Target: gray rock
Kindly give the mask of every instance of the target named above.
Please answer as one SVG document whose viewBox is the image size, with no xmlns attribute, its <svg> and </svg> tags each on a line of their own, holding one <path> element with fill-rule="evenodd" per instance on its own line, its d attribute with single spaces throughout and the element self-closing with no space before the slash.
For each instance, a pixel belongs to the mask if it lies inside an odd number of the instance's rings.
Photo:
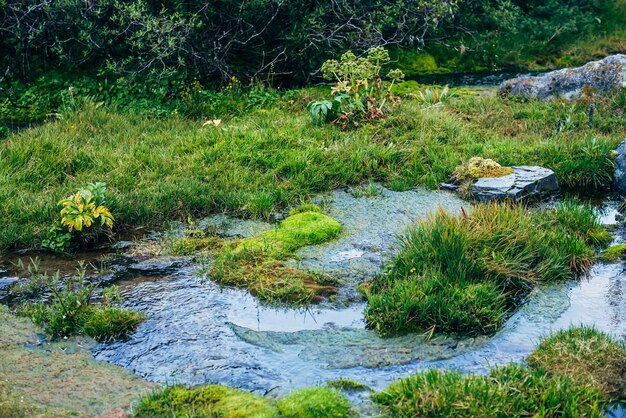
<svg viewBox="0 0 626 418">
<path fill-rule="evenodd" d="M 157 275 L 161 275 L 169 273 L 181 267 L 185 259 L 181 258 L 167 257 L 157 257 L 135 263 L 128 266 L 128 270 L 148 276 Z"/>
<path fill-rule="evenodd" d="M 506 81 L 500 85 L 500 91 L 518 96 L 537 98 L 545 100 L 557 97 L 572 99 L 580 97 L 585 86 L 592 88 L 595 93 L 602 94 L 620 90 L 626 83 L 626 54 L 617 54 L 604 58 L 603 60 L 590 62 L 580 67 L 563 69 L 546 73 L 538 76 L 524 76 Z"/>
<path fill-rule="evenodd" d="M 472 194 L 475 199 L 482 202 L 510 199 L 517 202 L 523 200 L 539 200 L 551 194 L 556 193 L 559 189 L 557 178 L 553 171 L 549 169 L 537 166 L 513 166 L 514 172 L 505 176 L 493 178 L 479 178 L 472 186 Z"/>
<path fill-rule="evenodd" d="M 614 180 L 615 188 L 622 194 L 626 195 L 626 139 L 619 144 L 616 150 L 617 155 L 615 159 L 615 163 Z"/>
</svg>

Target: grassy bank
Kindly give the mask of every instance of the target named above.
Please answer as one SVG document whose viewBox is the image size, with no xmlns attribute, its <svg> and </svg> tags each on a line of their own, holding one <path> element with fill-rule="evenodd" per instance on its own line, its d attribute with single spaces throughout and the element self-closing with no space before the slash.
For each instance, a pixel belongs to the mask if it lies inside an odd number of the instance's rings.
<svg viewBox="0 0 626 418">
<path fill-rule="evenodd" d="M 307 90 L 291 93 L 291 99 L 223 121 L 219 127 L 176 117 L 160 120 L 100 108 L 88 102 L 78 110 L 65 112 L 59 120 L 11 135 L 0 143 L 0 249 L 37 246 L 44 232 L 58 215 L 57 201 L 90 182 L 102 181 L 108 184 L 109 206 L 120 227 L 157 225 L 172 219 L 223 211 L 246 217 L 266 217 L 273 211 L 300 204 L 313 194 L 369 180 L 382 181 L 396 191 L 419 185 L 435 188 L 450 175 L 457 166 L 474 156 L 490 157 L 503 165 L 537 164 L 553 168 L 564 188 L 591 191 L 609 186 L 613 174 L 612 150 L 626 135 L 620 98 L 594 100 L 597 108 L 593 129 L 586 128 L 586 113 L 590 100 L 584 99 L 574 104 L 529 102 L 522 103 L 493 97 L 460 94 L 445 106 L 429 107 L 409 99 L 405 100 L 394 114 L 377 123 L 346 131 L 331 125 L 313 125 L 304 107 L 317 93 Z M 558 134 L 554 133 L 555 121 L 567 118 L 571 122 Z"/>
<path fill-rule="evenodd" d="M 374 279 L 366 291 L 369 304 L 364 313 L 369 326 L 384 334 L 432 331 L 466 335 L 489 334 L 499 329 L 503 321 L 519 302 L 535 285 L 563 280 L 588 271 L 594 260 L 594 246 L 608 243 L 611 238 L 607 232 L 598 222 L 592 209 L 566 200 L 554 209 L 537 211 L 531 211 L 522 206 L 503 204 L 476 205 L 469 214 L 451 215 L 442 211 L 412 227 L 402 241 L 400 251 L 383 274 Z"/>
<path fill-rule="evenodd" d="M 623 399 L 624 393 L 618 395 L 612 390 L 624 382 L 624 365 L 626 361 L 626 350 L 623 345 L 592 329 L 574 328 L 556 334 L 543 342 L 531 356 L 528 367 L 520 365 L 510 365 L 493 369 L 488 376 L 464 375 L 455 371 L 432 370 L 421 372 L 393 384 L 386 390 L 374 396 L 374 400 L 381 405 L 385 416 L 404 417 L 502 417 L 519 416 L 602 417 L 605 404 L 612 400 Z"/>
</svg>

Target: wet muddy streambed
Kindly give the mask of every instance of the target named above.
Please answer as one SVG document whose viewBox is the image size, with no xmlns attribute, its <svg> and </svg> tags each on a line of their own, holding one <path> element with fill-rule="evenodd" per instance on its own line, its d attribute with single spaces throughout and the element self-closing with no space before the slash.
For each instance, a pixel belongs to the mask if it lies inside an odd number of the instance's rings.
<svg viewBox="0 0 626 418">
<path fill-rule="evenodd" d="M 442 336 L 427 340 L 424 336 L 414 335 L 382 339 L 366 328 L 363 318 L 364 303 L 356 290 L 359 283 L 379 272 L 385 261 L 394 254 L 397 236 L 414 221 L 441 207 L 455 212 L 467 205 L 452 194 L 421 190 L 394 192 L 383 189 L 381 196 L 359 197 L 349 190 L 336 191 L 321 201 L 328 214 L 341 222 L 345 230 L 338 239 L 323 245 L 302 248 L 298 253 L 299 260 L 292 263 L 303 269 L 324 272 L 339 280 L 341 290 L 334 301 L 304 309 L 289 309 L 264 306 L 245 290 L 220 286 L 204 273 L 208 260 L 162 257 L 140 261 L 124 254 L 125 248 L 107 256 L 114 268 L 103 277 L 120 286 L 125 307 L 145 312 L 147 318 L 132 335 L 123 340 L 97 345 L 93 350 L 96 359 L 120 365 L 153 382 L 191 384 L 220 383 L 264 394 L 269 392 L 278 394 L 340 378 L 352 379 L 366 384 L 375 390 L 381 390 L 393 381 L 417 370 L 432 367 L 458 369 L 465 372 L 485 373 L 491 366 L 522 361 L 534 349 L 541 338 L 552 331 L 580 324 L 592 325 L 626 342 L 626 274 L 623 263 L 594 265 L 589 277 L 540 289 L 532 294 L 521 308 L 509 318 L 504 327 L 493 336 L 459 340 Z M 236 220 L 219 216 L 200 221 L 199 226 L 213 225 L 222 235 L 249 236 L 274 226 L 261 222 Z M 15 270 L 6 260 L 0 267 L 0 288 L 14 280 Z M 615 204 L 607 202 L 599 208 L 606 223 L 614 223 Z M 59 268 L 64 263 L 74 268 L 77 260 L 44 260 L 41 268 Z M 619 229 L 615 233 L 615 242 L 625 242 L 626 234 Z"/>
</svg>

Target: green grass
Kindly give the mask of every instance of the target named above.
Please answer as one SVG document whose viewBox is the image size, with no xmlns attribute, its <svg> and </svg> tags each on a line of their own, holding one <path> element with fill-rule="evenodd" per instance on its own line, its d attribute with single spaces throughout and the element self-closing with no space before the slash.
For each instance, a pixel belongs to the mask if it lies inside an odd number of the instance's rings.
<svg viewBox="0 0 626 418">
<path fill-rule="evenodd" d="M 565 200 L 554 209 L 531 211 L 522 206 L 503 204 L 476 205 L 469 214 L 463 213 L 457 216 L 441 211 L 411 228 L 401 242 L 400 252 L 381 275 L 376 278 L 365 290 L 369 302 L 365 314 L 368 325 L 383 334 L 432 331 L 465 335 L 489 334 L 496 331 L 506 317 L 535 285 L 566 279 L 588 271 L 594 260 L 594 246 L 606 244 L 610 236 L 599 223 L 592 208 Z"/>
<path fill-rule="evenodd" d="M 623 345 L 600 332 L 586 327 L 574 327 L 568 330 L 561 331 L 545 339 L 528 359 L 528 366 L 514 364 L 492 369 L 489 376 L 465 375 L 456 371 L 426 370 L 394 383 L 387 389 L 373 396 L 373 400 L 382 407 L 383 416 L 404 417 L 514 417 L 524 416 L 547 417 L 602 417 L 604 408 L 611 401 L 623 398 L 626 379 L 626 350 Z"/>
<path fill-rule="evenodd" d="M 322 213 L 318 206 L 308 204 L 292 210 L 289 216 L 280 222 L 277 227 L 258 236 L 223 244 L 217 252 L 210 276 L 220 283 L 247 288 L 262 301 L 273 303 L 289 303 L 293 305 L 305 305 L 323 300 L 323 296 L 327 296 L 336 292 L 333 281 L 321 274 L 305 272 L 287 265 L 282 261 L 294 257 L 294 252 L 303 246 L 319 244 L 333 239 L 340 234 L 342 227 L 336 220 Z"/>
<path fill-rule="evenodd" d="M 540 417 L 601 417 L 604 404 L 602 394 L 591 386 L 577 383 L 571 379 L 563 376 L 549 376 L 542 371 L 529 369 L 518 365 L 511 365 L 492 370 L 489 376 L 464 375 L 455 371 L 427 370 L 392 384 L 386 391 L 374 395 L 373 400 L 383 407 L 384 416 L 400 417 L 446 417 L 457 418 L 466 417 L 479 418 L 535 416 Z"/>
<path fill-rule="evenodd" d="M 342 418 L 350 416 L 350 404 L 345 397 L 335 390 L 319 387 L 302 389 L 294 392 L 276 402 L 266 398 L 241 390 L 218 385 L 208 385 L 195 388 L 186 388 L 182 386 L 173 386 L 157 391 L 143 399 L 134 412 L 135 417 L 188 417 L 255 418 Z"/>
<path fill-rule="evenodd" d="M 528 359 L 528 363 L 531 367 L 542 369 L 551 374 L 568 376 L 581 383 L 590 384 L 606 395 L 609 399 L 626 401 L 626 347 L 603 333 L 592 328 L 582 327 L 578 327 L 558 332 L 542 341 L 536 350 Z"/>
<path fill-rule="evenodd" d="M 316 193 L 370 181 L 380 181 L 397 191 L 420 185 L 433 189 L 449 177 L 457 166 L 475 156 L 494 159 L 503 165 L 538 164 L 554 169 L 563 187 L 587 192 L 610 186 L 613 170 L 612 150 L 626 135 L 622 109 L 609 99 L 596 101 L 597 113 L 594 129 L 585 127 L 588 100 L 575 103 L 575 128 L 559 135 L 552 134 L 554 127 L 563 110 L 560 103 L 518 102 L 492 97 L 458 96 L 442 107 L 427 109 L 415 101 L 405 100 L 391 116 L 377 123 L 348 131 L 329 125 L 318 126 L 311 123 L 303 104 L 319 93 L 303 90 L 293 93 L 295 104 L 281 103 L 222 121 L 220 129 L 177 117 L 161 120 L 99 108 L 87 104 L 77 111 L 64 113 L 63 119 L 10 135 L 0 143 L 0 249 L 37 246 L 53 220 L 58 218 L 58 201 L 86 183 L 97 181 L 107 182 L 109 195 L 108 204 L 116 220 L 117 228 L 160 225 L 168 221 L 223 211 L 242 217 L 267 217 L 272 212 L 304 202 Z"/>
<path fill-rule="evenodd" d="M 365 384 L 355 381 L 349 379 L 339 378 L 339 379 L 328 381 L 326 384 L 328 387 L 347 392 L 371 391 L 371 388 Z"/>
</svg>

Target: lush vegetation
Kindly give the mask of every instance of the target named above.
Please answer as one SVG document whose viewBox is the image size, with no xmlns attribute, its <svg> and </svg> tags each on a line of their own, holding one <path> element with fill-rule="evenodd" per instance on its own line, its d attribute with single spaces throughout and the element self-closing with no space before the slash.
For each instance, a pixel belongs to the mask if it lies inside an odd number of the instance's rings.
<svg viewBox="0 0 626 418">
<path fill-rule="evenodd" d="M 218 211 L 226 211 L 239 216 L 265 217 L 274 211 L 301 203 L 315 193 L 370 180 L 381 181 L 393 190 L 403 190 L 418 185 L 435 188 L 449 177 L 459 165 L 476 156 L 494 159 L 503 165 L 538 164 L 555 170 L 562 187 L 589 192 L 609 187 L 613 173 L 613 150 L 626 134 L 621 97 L 585 99 L 566 105 L 557 102 L 519 102 L 500 98 L 460 94 L 443 106 L 426 108 L 420 103 L 407 98 L 390 117 L 356 130 L 343 131 L 334 125 L 312 125 L 305 108 L 320 93 L 316 90 L 299 90 L 264 108 L 222 121 L 219 126 L 173 117 L 166 120 L 156 120 L 136 114 L 108 110 L 87 101 L 78 110 L 65 113 L 62 119 L 11 135 L 0 143 L 0 217 L 0 249 L 40 245 L 58 215 L 57 203 L 70 192 L 95 181 L 107 182 L 107 208 L 114 214 L 117 226 L 157 225 L 172 219 L 184 219 Z M 586 112 L 591 99 L 596 103 L 597 115 L 591 128 L 587 127 Z M 564 115 L 571 115 L 571 124 L 557 133 L 553 128 Z"/>
<path fill-rule="evenodd" d="M 455 371 L 430 370 L 421 372 L 393 384 L 386 390 L 374 396 L 374 400 L 382 406 L 385 414 L 396 417 L 501 417 L 520 416 L 603 417 L 603 407 L 613 398 L 615 386 L 600 379 L 607 378 L 619 386 L 624 380 L 624 347 L 600 332 L 584 328 L 574 328 L 556 334 L 543 342 L 531 357 L 530 366 L 510 365 L 493 369 L 488 376 L 464 375 Z"/>
<path fill-rule="evenodd" d="M 224 245 L 218 253 L 211 271 L 211 276 L 214 280 L 226 284 L 247 287 L 262 300 L 268 302 L 289 302 L 293 304 L 306 304 L 321 300 L 321 295 L 328 295 L 336 292 L 331 280 L 319 274 L 305 272 L 285 264 L 281 261 L 293 257 L 296 250 L 306 245 L 320 244 L 336 237 L 341 231 L 341 225 L 334 219 L 322 213 L 320 207 L 309 204 L 295 209 L 274 229 L 257 236 Z"/>
<path fill-rule="evenodd" d="M 118 287 L 112 287 L 101 289 L 99 303 L 94 303 L 94 292 L 98 289 L 95 285 L 87 284 L 83 269 L 76 275 L 62 280 L 57 272 L 54 276 L 34 271 L 28 280 L 16 283 L 12 288 L 13 295 L 20 303 L 16 309 L 19 314 L 29 317 L 36 324 L 42 326 L 47 334 L 52 338 L 59 338 L 77 335 L 87 335 L 99 341 L 106 341 L 124 337 L 133 331 L 143 319 L 143 315 L 117 306 L 121 300 Z"/>
<path fill-rule="evenodd" d="M 533 286 L 565 279 L 589 271 L 595 256 L 593 247 L 608 243 L 611 238 L 598 221 L 591 207 L 567 200 L 553 209 L 532 211 L 522 206 L 499 204 L 476 205 L 469 214 L 452 215 L 442 211 L 411 228 L 401 242 L 400 252 L 390 264 L 385 273 L 373 280 L 366 292 L 369 303 L 365 315 L 369 325 L 384 334 L 431 331 L 469 335 L 492 333 L 500 327 L 503 321 Z"/>
<path fill-rule="evenodd" d="M 156 392 L 142 400 L 134 413 L 135 417 L 206 417 L 241 418 L 246 417 L 263 418 L 346 418 L 350 416 L 350 403 L 339 393 L 331 389 L 321 387 L 298 390 L 275 402 L 263 397 L 240 390 L 218 385 L 209 385 L 195 388 L 186 388 L 182 386 L 171 386 Z"/>
</svg>

